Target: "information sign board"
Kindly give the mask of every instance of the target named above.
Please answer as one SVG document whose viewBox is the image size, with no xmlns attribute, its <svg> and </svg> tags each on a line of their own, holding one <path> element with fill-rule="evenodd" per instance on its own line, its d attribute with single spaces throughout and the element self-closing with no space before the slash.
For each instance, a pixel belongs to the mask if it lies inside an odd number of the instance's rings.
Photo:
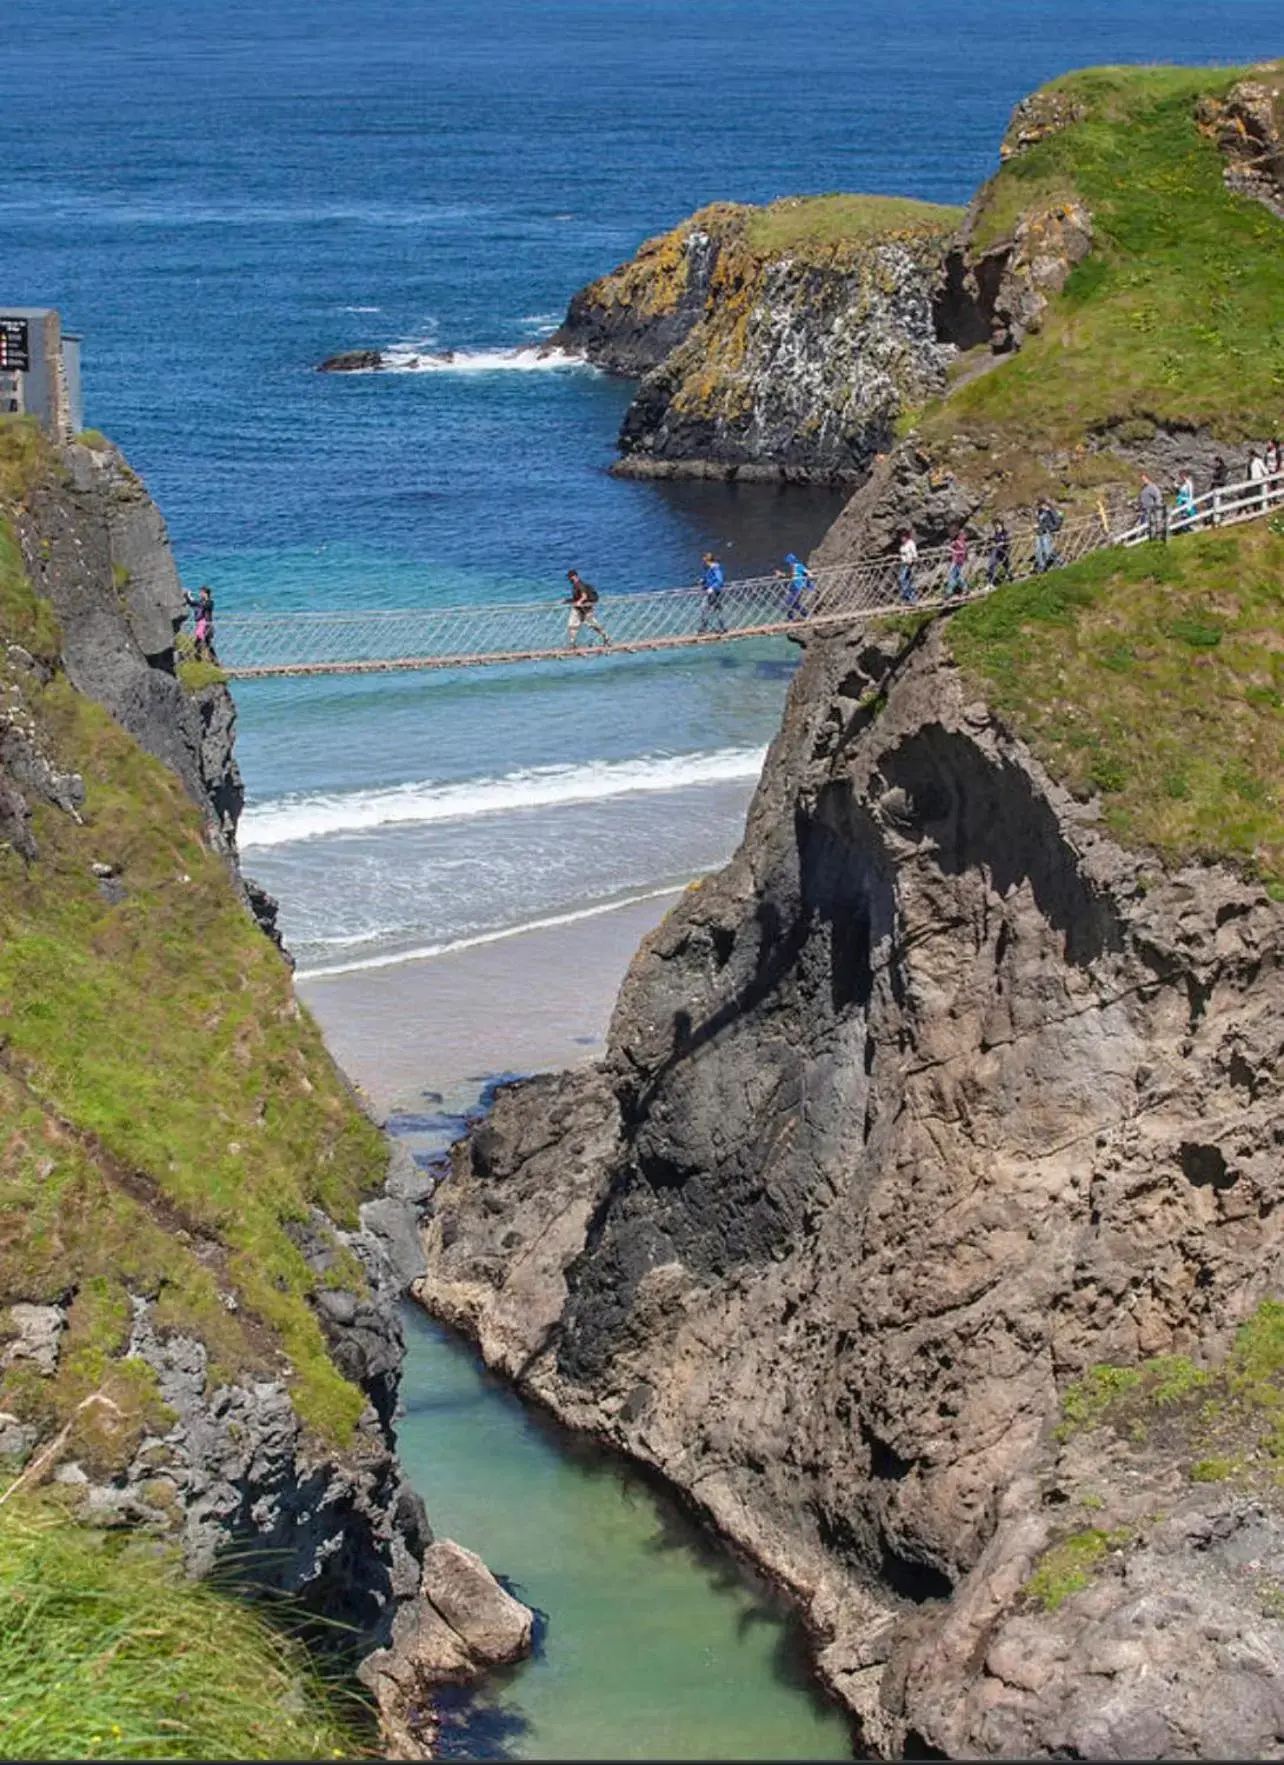
<svg viewBox="0 0 1284 1765">
<path fill-rule="evenodd" d="M 26 319 L 0 315 L 0 371 L 28 371 L 30 367 L 29 326 Z"/>
</svg>

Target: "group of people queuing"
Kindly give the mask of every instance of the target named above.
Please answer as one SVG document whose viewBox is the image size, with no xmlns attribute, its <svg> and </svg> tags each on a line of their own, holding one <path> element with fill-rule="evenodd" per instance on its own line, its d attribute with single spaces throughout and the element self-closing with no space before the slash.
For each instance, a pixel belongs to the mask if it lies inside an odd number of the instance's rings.
<svg viewBox="0 0 1284 1765">
<path fill-rule="evenodd" d="M 1232 481 L 1230 468 L 1222 454 L 1214 457 L 1205 496 L 1205 507 L 1201 512 L 1193 471 L 1188 467 L 1180 472 L 1173 488 L 1173 501 L 1170 507 L 1162 487 L 1144 473 L 1138 498 L 1139 525 L 1144 526 L 1147 539 L 1162 539 L 1174 526 L 1219 525 L 1229 511 L 1259 511 L 1284 500 L 1284 445 L 1274 436 L 1264 447 L 1251 447 L 1241 480 Z"/>
<path fill-rule="evenodd" d="M 979 541 L 984 553 L 984 564 L 973 564 L 972 541 L 966 524 L 956 525 L 948 545 L 945 590 L 947 598 L 959 598 L 977 586 L 982 572 L 988 588 L 1014 580 L 1012 535 L 1002 514 L 993 516 L 988 531 Z M 1065 519 L 1051 499 L 1041 498 L 1037 507 L 1035 535 L 1035 568 L 1039 573 L 1063 563 L 1055 539 Z M 915 604 L 919 597 L 919 546 L 912 528 L 901 529 L 897 551 L 897 582 L 899 597 L 905 604 Z"/>
</svg>

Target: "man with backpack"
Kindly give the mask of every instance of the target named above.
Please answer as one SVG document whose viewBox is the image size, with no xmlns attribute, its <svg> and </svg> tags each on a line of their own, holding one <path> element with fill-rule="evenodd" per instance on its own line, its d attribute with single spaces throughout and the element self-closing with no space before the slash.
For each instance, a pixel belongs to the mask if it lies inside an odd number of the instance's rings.
<svg viewBox="0 0 1284 1765">
<path fill-rule="evenodd" d="M 1036 571 L 1043 572 L 1063 562 L 1056 548 L 1055 537 L 1064 523 L 1064 517 L 1049 498 L 1043 497 L 1038 500 L 1036 526 Z"/>
<path fill-rule="evenodd" d="M 580 632 L 587 627 L 598 634 L 604 647 L 610 644 L 609 637 L 594 616 L 594 609 L 600 598 L 597 590 L 571 568 L 566 574 L 572 590 L 569 599 L 571 609 L 568 626 L 571 649 L 577 649 Z"/>
</svg>

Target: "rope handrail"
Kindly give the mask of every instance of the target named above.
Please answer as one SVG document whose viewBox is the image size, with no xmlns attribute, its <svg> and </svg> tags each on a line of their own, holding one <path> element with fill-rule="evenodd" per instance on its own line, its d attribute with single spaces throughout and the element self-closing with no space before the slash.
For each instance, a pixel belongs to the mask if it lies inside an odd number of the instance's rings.
<svg viewBox="0 0 1284 1765">
<path fill-rule="evenodd" d="M 1284 470 L 1152 510 L 1149 517 L 1115 530 L 1100 505 L 1096 515 L 1064 521 L 1056 532 L 1014 532 L 998 543 L 993 533 L 970 540 L 961 566 L 950 544 L 922 549 L 907 570 L 897 554 L 881 554 L 810 571 L 810 586 L 801 592 L 781 573 L 728 581 L 715 596 L 701 586 L 606 594 L 593 612 L 611 639 L 607 654 L 668 649 L 964 603 L 987 594 L 1002 582 L 1020 580 L 1103 549 L 1133 546 L 1197 529 L 1257 518 L 1284 500 Z M 428 669 L 555 659 L 595 651 L 601 640 L 590 626 L 579 649 L 569 642 L 567 598 L 448 606 L 228 616 L 217 623 L 219 664 L 233 678 Z M 190 632 L 177 639 L 181 657 L 194 653 Z"/>
</svg>

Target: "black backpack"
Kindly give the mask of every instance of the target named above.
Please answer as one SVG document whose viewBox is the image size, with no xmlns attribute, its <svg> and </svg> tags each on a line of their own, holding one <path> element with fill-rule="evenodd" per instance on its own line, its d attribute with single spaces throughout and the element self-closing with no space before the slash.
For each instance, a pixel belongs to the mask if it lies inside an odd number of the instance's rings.
<svg viewBox="0 0 1284 1765">
<path fill-rule="evenodd" d="M 582 597 L 586 599 L 592 604 L 598 603 L 600 597 L 598 592 L 592 584 L 581 579 L 579 586 Z"/>
</svg>

